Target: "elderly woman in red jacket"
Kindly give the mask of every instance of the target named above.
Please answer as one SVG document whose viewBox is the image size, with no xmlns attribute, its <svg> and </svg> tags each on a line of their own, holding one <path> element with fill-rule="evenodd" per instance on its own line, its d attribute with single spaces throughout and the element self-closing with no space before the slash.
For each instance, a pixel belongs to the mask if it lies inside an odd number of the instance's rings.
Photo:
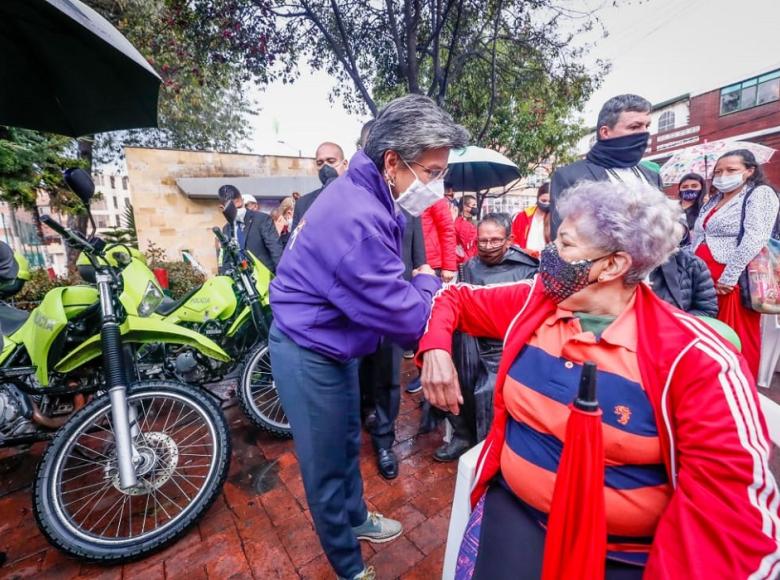
<svg viewBox="0 0 780 580">
<path fill-rule="evenodd" d="M 540 274 L 532 281 L 486 288 L 452 286 L 438 295 L 419 351 L 423 361 L 422 381 L 428 401 L 456 414 L 462 401 L 449 351 L 455 329 L 484 338 L 504 338 L 504 351 L 496 382 L 494 420 L 477 465 L 477 482 L 472 495 L 473 512 L 460 553 L 458 578 L 539 578 L 547 520 L 569 412 L 584 361 L 597 363 L 606 470 L 604 488 L 607 534 L 606 578 L 773 578 L 780 572 L 780 519 L 777 512 L 780 495 L 768 465 L 769 446 L 765 421 L 758 405 L 756 389 L 743 357 L 704 323 L 658 299 L 642 280 L 677 249 L 679 207 L 656 189 L 590 182 L 573 186 L 559 206 L 563 221 L 556 240 L 541 251 Z"/>
</svg>

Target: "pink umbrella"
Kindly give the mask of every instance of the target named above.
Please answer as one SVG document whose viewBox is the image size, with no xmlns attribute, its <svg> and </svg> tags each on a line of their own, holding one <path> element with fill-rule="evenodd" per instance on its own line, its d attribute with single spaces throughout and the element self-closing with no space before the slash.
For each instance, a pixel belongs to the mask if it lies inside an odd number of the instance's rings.
<svg viewBox="0 0 780 580">
<path fill-rule="evenodd" d="M 763 145 L 746 141 L 734 141 L 726 139 L 691 146 L 674 152 L 671 158 L 662 166 L 660 171 L 664 184 L 677 184 L 685 173 L 697 173 L 708 179 L 712 177 L 711 173 L 718 159 L 726 152 L 738 149 L 746 149 L 752 152 L 759 164 L 763 164 L 769 161 L 775 150 Z"/>
</svg>

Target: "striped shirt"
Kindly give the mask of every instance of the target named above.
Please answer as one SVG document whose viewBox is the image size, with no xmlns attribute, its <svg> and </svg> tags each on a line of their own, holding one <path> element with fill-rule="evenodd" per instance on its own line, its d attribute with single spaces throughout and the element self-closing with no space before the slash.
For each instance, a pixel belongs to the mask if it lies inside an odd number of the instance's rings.
<svg viewBox="0 0 780 580">
<path fill-rule="evenodd" d="M 505 444 L 501 454 L 501 473 L 510 489 L 537 514 L 543 524 L 549 511 L 571 403 L 576 395 L 583 362 L 590 360 L 598 365 L 597 396 L 602 412 L 605 458 L 605 498 L 609 554 L 641 563 L 649 549 L 655 529 L 671 494 L 671 489 L 663 463 L 653 409 L 642 387 L 636 354 L 637 332 L 633 303 L 597 339 L 592 332 L 584 332 L 575 314 L 560 308 L 542 324 L 511 366 L 504 387 L 504 396 L 509 414 Z"/>
</svg>

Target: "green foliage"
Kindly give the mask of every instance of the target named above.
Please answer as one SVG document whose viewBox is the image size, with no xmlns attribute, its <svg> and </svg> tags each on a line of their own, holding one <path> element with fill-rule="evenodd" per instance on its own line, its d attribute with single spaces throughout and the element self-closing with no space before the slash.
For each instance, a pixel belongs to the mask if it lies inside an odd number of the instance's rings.
<svg viewBox="0 0 780 580">
<path fill-rule="evenodd" d="M 163 79 L 159 102 L 159 129 L 136 130 L 102 134 L 96 140 L 97 157 L 102 161 L 114 158 L 122 145 L 154 146 L 225 151 L 234 150 L 247 138 L 250 124 L 248 118 L 255 106 L 246 95 L 247 84 L 252 80 L 263 84 L 269 80 L 269 66 L 274 60 L 267 43 L 274 30 L 273 15 L 263 8 L 263 4 L 234 0 L 86 0 L 89 4 L 116 26 L 151 64 Z"/>
<path fill-rule="evenodd" d="M 21 291 L 12 298 L 13 304 L 17 307 L 26 310 L 31 310 L 36 307 L 49 291 L 60 286 L 68 286 L 85 283 L 77 274 L 72 274 L 67 276 L 50 279 L 47 270 L 43 269 L 36 269 L 31 271 L 31 279 L 25 283 Z"/>
<path fill-rule="evenodd" d="M 455 119 L 471 130 L 474 144 L 499 149 L 528 171 L 551 156 L 561 158 L 582 134 L 574 115 L 598 86 L 607 68 L 599 61 L 588 70 L 583 63 L 586 48 L 577 42 L 580 33 L 591 30 L 598 21 L 595 12 L 580 11 L 552 0 L 389 0 L 379 3 L 367 3 L 356 0 L 277 0 L 276 10 L 285 26 L 277 37 L 291 64 L 306 59 L 313 68 L 329 72 L 338 82 L 330 97 L 343 99 L 348 110 L 376 112 L 385 102 L 407 93 L 427 94 L 452 113 Z"/>
<path fill-rule="evenodd" d="M 169 261 L 165 250 L 157 245 L 153 242 L 149 241 L 145 254 L 150 268 L 164 268 L 168 273 L 168 277 L 171 295 L 174 299 L 178 299 L 192 289 L 203 284 L 206 278 L 202 273 L 197 270 L 189 263 L 182 261 Z"/>
<path fill-rule="evenodd" d="M 35 210 L 38 192 L 42 191 L 48 194 L 52 205 L 56 210 L 68 213 L 79 213 L 84 209 L 77 197 L 67 188 L 62 176 L 63 171 L 68 168 L 84 166 L 83 162 L 76 158 L 74 141 L 66 137 L 41 133 L 29 130 L 9 127 L 0 127 L 0 198 L 15 208 Z"/>
<path fill-rule="evenodd" d="M 116 227 L 104 232 L 103 237 L 108 243 L 123 244 L 138 248 L 138 243 L 137 232 L 135 224 L 133 208 L 130 204 L 123 212 L 123 218 L 125 223 L 125 227 Z"/>
</svg>

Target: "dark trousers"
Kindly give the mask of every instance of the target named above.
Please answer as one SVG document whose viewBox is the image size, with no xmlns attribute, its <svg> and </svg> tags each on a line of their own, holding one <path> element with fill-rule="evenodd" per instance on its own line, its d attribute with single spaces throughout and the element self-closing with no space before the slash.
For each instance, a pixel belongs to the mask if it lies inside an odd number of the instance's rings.
<svg viewBox="0 0 780 580">
<path fill-rule="evenodd" d="M 545 537 L 545 531 L 522 506 L 516 497 L 501 484 L 495 483 L 488 488 L 480 532 L 478 554 L 472 580 L 509 580 L 541 578 Z M 644 568 L 607 559 L 605 574 L 605 580 L 641 580 Z"/>
<path fill-rule="evenodd" d="M 358 360 L 342 363 L 308 349 L 299 347 L 274 325 L 270 329 L 269 344 L 274 379 L 293 432 L 294 444 L 302 475 L 307 500 L 321 544 L 329 561 L 339 576 L 351 578 L 360 573 L 364 567 L 360 547 L 352 528 L 366 522 L 367 510 L 363 497 L 363 484 L 359 467 L 360 436 L 360 398 L 358 380 Z"/>
<path fill-rule="evenodd" d="M 395 422 L 398 416 L 400 407 L 400 367 L 402 355 L 402 349 L 384 339 L 375 353 L 362 358 L 360 365 L 360 389 L 364 413 L 375 411 L 377 420 L 371 432 L 372 439 L 375 449 L 390 449 L 395 441 Z"/>
</svg>

